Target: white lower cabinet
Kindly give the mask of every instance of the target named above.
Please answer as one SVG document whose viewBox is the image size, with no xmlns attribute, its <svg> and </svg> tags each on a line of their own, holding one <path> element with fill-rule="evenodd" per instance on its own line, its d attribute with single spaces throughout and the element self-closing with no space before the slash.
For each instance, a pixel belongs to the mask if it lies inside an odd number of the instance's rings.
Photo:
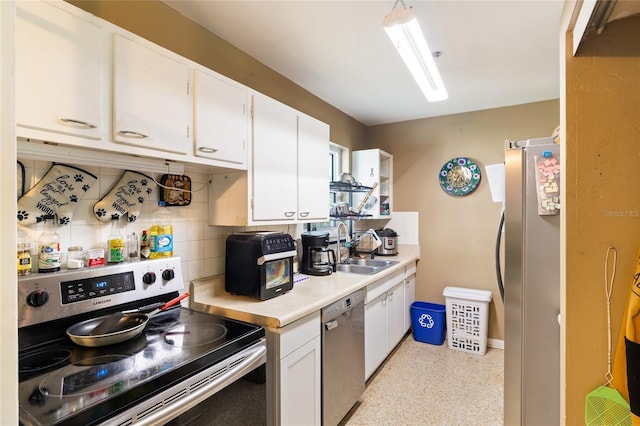
<svg viewBox="0 0 640 426">
<path fill-rule="evenodd" d="M 411 329 L 412 323 L 410 309 L 411 306 L 416 299 L 415 297 L 416 275 L 417 268 L 416 262 L 410 264 L 405 267 L 405 289 L 404 293 L 405 307 L 405 316 L 404 323 L 405 331 Z"/>
<path fill-rule="evenodd" d="M 390 352 L 400 342 L 406 331 L 404 324 L 405 322 L 405 302 L 404 295 L 405 291 L 404 286 L 404 280 L 387 292 L 387 296 L 388 300 L 387 304 L 388 318 L 388 351 Z"/>
<path fill-rule="evenodd" d="M 268 346 L 267 359 L 267 424 L 272 425 L 321 425 L 321 333 L 320 311 L 317 311 L 291 324 L 281 328 L 267 328 L 267 342 Z"/>
<path fill-rule="evenodd" d="M 405 319 L 404 278 L 404 270 L 392 274 L 377 281 L 367 286 L 367 294 L 365 298 L 365 380 L 370 377 L 400 341 L 406 331 L 404 323 Z"/>
<path fill-rule="evenodd" d="M 387 294 L 384 293 L 365 305 L 365 379 L 368 379 L 376 369 L 384 360 L 388 353 L 388 341 L 386 329 L 387 327 Z"/>
</svg>

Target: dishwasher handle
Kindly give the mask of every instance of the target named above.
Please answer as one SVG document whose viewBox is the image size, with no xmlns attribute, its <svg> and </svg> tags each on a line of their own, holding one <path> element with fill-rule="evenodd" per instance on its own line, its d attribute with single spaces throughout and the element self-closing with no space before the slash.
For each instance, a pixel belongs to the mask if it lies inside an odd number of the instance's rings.
<svg viewBox="0 0 640 426">
<path fill-rule="evenodd" d="M 324 326 L 325 330 L 329 331 L 338 327 L 338 321 L 335 319 L 325 323 Z"/>
</svg>

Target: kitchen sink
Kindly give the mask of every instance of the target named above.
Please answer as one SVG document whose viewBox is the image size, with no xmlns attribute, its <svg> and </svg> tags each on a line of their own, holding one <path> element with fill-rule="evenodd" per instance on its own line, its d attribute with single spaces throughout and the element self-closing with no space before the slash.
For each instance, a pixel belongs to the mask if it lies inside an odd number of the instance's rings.
<svg viewBox="0 0 640 426">
<path fill-rule="evenodd" d="M 367 275 L 375 274 L 400 262 L 398 261 L 368 259 L 349 259 L 347 263 L 343 263 L 336 265 L 337 271 L 351 273 Z"/>
<path fill-rule="evenodd" d="M 380 267 L 385 268 L 399 263 L 399 261 L 387 260 L 372 259 L 366 258 L 352 258 L 348 260 L 348 264 L 356 265 L 376 267 Z"/>
</svg>

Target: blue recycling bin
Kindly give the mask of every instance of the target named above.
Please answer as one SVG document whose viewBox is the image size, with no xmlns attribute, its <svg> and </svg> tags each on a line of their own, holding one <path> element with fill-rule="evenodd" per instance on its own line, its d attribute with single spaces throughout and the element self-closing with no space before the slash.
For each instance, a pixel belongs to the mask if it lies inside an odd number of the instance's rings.
<svg viewBox="0 0 640 426">
<path fill-rule="evenodd" d="M 410 309 L 414 340 L 435 345 L 442 345 L 445 339 L 446 317 L 446 305 L 417 301 L 411 304 Z"/>
</svg>

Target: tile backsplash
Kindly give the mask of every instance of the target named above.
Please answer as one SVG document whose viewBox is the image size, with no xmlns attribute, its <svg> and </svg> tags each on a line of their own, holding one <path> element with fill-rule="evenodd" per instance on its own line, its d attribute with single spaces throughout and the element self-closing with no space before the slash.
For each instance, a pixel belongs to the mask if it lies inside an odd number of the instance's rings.
<svg viewBox="0 0 640 426">
<path fill-rule="evenodd" d="M 391 220 L 388 222 L 387 227 L 392 229 L 398 233 L 398 244 L 405 245 L 419 245 L 419 212 L 398 212 L 394 211 Z"/>
<path fill-rule="evenodd" d="M 393 211 L 391 219 L 380 219 L 354 222 L 354 230 L 365 230 L 372 229 L 376 230 L 386 228 L 393 229 L 398 235 L 398 245 L 419 245 L 419 212 L 403 212 Z"/>
<path fill-rule="evenodd" d="M 186 285 L 192 280 L 224 274 L 225 252 L 225 244 L 227 236 L 234 232 L 248 230 L 272 230 L 290 233 L 296 240 L 305 229 L 305 225 L 290 225 L 251 227 L 225 227 L 208 225 L 208 195 L 209 175 L 201 170 L 191 171 L 187 169 L 184 173 L 192 179 L 192 193 L 190 206 L 168 206 L 171 212 L 174 237 L 174 256 L 180 256 Z M 55 231 L 60 235 L 62 253 L 72 246 L 81 246 L 85 249 L 94 248 L 106 248 L 106 242 L 111 230 L 111 223 L 101 223 L 93 214 L 93 205 L 108 193 L 124 172 L 122 169 L 73 165 L 98 176 L 97 182 L 79 201 L 69 225 L 57 226 Z M 393 212 L 393 218 L 389 220 L 356 222 L 355 230 L 363 227 L 377 229 L 388 227 L 394 229 L 399 235 L 398 244 L 418 244 L 418 212 Z M 136 221 L 129 224 L 125 218 L 120 219 L 120 232 L 123 236 L 135 233 L 141 235 L 143 229 L 150 229 L 152 211 L 156 208 L 159 197 L 159 187 L 155 186 L 153 192 L 144 203 Z M 18 158 L 25 168 L 25 193 L 44 176 L 51 166 L 51 162 Z M 37 237 L 43 232 L 43 224 L 36 224 L 29 227 L 22 227 L 32 239 L 34 250 Z M 159 181 L 162 175 L 139 170 Z"/>
<path fill-rule="evenodd" d="M 192 180 L 192 194 L 190 206 L 169 206 L 172 217 L 174 240 L 174 255 L 180 257 L 182 262 L 185 285 L 192 280 L 224 273 L 225 245 L 226 237 L 231 233 L 242 230 L 253 230 L 258 228 L 244 228 L 208 226 L 208 195 L 209 175 L 203 171 L 184 171 Z M 74 165 L 97 176 L 99 180 L 79 201 L 69 225 L 57 226 L 55 230 L 60 235 L 62 252 L 66 252 L 69 246 L 81 246 L 85 249 L 94 248 L 106 248 L 106 242 L 111 229 L 111 223 L 102 223 L 94 216 L 93 209 L 94 204 L 107 194 L 123 173 L 123 169 Z M 155 186 L 153 192 L 144 203 L 136 221 L 129 224 L 125 217 L 120 220 L 120 233 L 124 236 L 134 232 L 139 235 L 151 226 L 151 216 L 159 198 L 159 187 Z M 25 168 L 25 193 L 46 174 L 52 163 L 43 161 L 18 158 Z M 279 226 L 259 227 L 264 230 L 276 230 L 289 233 L 296 238 L 302 231 L 301 226 Z M 29 227 L 22 227 L 32 239 L 34 250 L 37 237 L 43 232 L 43 225 L 39 223 Z M 139 170 L 159 181 L 162 175 Z"/>
</svg>

